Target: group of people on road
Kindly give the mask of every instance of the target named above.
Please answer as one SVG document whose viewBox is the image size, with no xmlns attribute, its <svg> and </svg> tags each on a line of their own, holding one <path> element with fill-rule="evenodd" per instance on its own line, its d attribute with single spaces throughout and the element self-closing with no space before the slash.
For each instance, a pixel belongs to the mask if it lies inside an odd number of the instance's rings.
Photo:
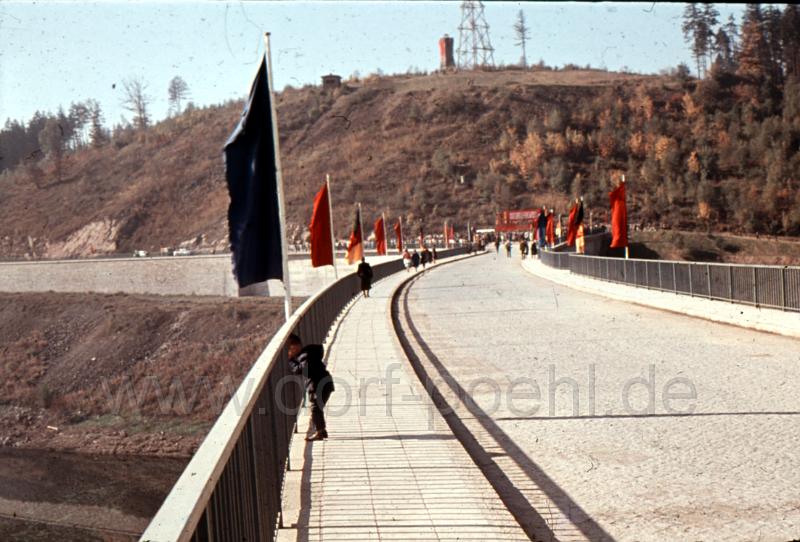
<svg viewBox="0 0 800 542">
<path fill-rule="evenodd" d="M 415 248 L 412 253 L 407 249 L 404 250 L 403 255 L 403 261 L 404 267 L 408 273 L 412 267 L 413 267 L 416 272 L 421 264 L 424 269 L 429 264 L 433 264 L 437 262 L 438 255 L 435 247 L 431 250 L 425 245 L 419 253 Z"/>
<path fill-rule="evenodd" d="M 305 437 L 307 441 L 313 441 L 327 439 L 328 435 L 324 412 L 325 406 L 335 389 L 331 375 L 327 368 L 324 358 L 324 347 L 319 344 L 303 345 L 301 338 L 295 334 L 291 334 L 287 342 L 287 354 L 290 372 L 303 377 L 311 408 L 311 416 L 314 428 L 314 432 Z M 407 272 L 413 267 L 416 272 L 421 264 L 424 268 L 429 264 L 435 263 L 438 255 L 435 247 L 431 250 L 424 246 L 419 252 L 415 249 L 411 253 L 407 248 L 403 253 L 403 263 Z M 373 269 L 363 256 L 355 274 L 359 277 L 363 297 L 368 298 L 373 278 Z"/>
<path fill-rule="evenodd" d="M 501 246 L 504 248 L 507 258 L 512 258 L 514 243 L 517 243 L 521 260 L 529 257 L 533 258 L 539 254 L 540 250 L 535 239 L 529 239 L 525 236 L 507 236 L 504 240 L 497 236 L 493 241 L 497 255 L 499 256 Z"/>
</svg>

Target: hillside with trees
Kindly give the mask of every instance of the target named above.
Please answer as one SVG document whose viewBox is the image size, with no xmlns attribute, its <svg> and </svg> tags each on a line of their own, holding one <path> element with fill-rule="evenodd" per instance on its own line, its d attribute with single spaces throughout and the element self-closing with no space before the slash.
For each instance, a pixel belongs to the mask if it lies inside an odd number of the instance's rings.
<svg viewBox="0 0 800 542">
<path fill-rule="evenodd" d="M 568 66 L 556 70 L 543 65 L 490 70 L 412 75 L 350 77 L 335 91 L 313 86 L 284 89 L 277 98 L 290 234 L 302 240 L 315 193 L 330 173 L 337 235 L 346 238 L 356 202 L 362 202 L 366 224 L 385 211 L 390 218 L 403 215 L 410 236 L 420 226 L 437 232 L 445 218 L 456 224 L 493 224 L 497 210 L 547 204 L 564 213 L 568 200 L 581 194 L 597 220 L 605 219 L 608 191 L 624 173 L 628 181 L 631 221 L 664 228 L 800 236 L 800 14 L 793 4 L 782 9 L 748 4 L 742 23 L 718 21 L 712 4 L 689 4 L 682 26 L 700 77 L 692 78 L 686 65 L 657 76 L 607 72 Z M 171 118 L 152 124 L 144 111 L 132 125 L 105 130 L 99 120 L 100 112 L 90 103 L 55 116 L 40 115 L 25 123 L 10 120 L 0 134 L 4 170 L 0 178 L 0 254 L 4 257 L 56 257 L 161 248 L 187 242 L 201 249 L 225 250 L 227 200 L 221 149 L 241 114 L 242 102 L 199 108 L 186 104 L 186 83 L 175 85 L 180 99 Z M 66 129 L 70 118 L 85 119 L 79 131 Z M 9 153 L 9 140 L 28 144 Z"/>
</svg>

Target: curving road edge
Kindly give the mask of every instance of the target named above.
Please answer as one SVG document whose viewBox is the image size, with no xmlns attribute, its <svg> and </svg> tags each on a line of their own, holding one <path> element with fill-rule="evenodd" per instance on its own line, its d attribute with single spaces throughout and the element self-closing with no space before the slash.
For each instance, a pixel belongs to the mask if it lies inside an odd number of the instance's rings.
<svg viewBox="0 0 800 542">
<path fill-rule="evenodd" d="M 573 274 L 566 270 L 560 270 L 547 267 L 538 260 L 522 260 L 521 265 L 524 270 L 536 276 L 576 290 L 616 300 L 735 326 L 796 338 L 800 338 L 800 313 L 763 308 L 740 304 L 729 303 L 724 301 L 706 299 L 619 284 Z"/>
</svg>

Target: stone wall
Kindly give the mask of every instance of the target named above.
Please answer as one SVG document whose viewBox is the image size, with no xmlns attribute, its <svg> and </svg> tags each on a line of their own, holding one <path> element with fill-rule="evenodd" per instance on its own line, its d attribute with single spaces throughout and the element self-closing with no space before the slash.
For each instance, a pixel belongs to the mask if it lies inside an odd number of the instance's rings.
<svg viewBox="0 0 800 542">
<path fill-rule="evenodd" d="M 170 295 L 200 295 L 239 296 L 239 289 L 232 274 L 230 254 L 167 257 L 121 258 L 70 260 L 0 262 L 0 292 L 31 292 L 38 291 L 124 293 Z M 312 268 L 307 254 L 292 254 L 289 261 L 289 270 L 293 296 L 308 296 L 334 280 L 333 267 Z M 284 295 L 280 281 L 270 281 L 268 286 L 260 285 L 241 295 Z M 354 271 L 356 266 L 347 266 L 343 259 L 337 262 L 340 275 Z M 368 261 L 373 264 L 397 258 L 398 256 L 368 256 Z"/>
</svg>

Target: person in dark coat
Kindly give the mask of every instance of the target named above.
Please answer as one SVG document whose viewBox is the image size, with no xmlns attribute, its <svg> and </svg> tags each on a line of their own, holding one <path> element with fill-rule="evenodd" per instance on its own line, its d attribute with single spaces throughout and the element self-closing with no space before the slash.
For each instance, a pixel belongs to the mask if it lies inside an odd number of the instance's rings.
<svg viewBox="0 0 800 542">
<path fill-rule="evenodd" d="M 420 264 L 420 257 L 419 253 L 415 249 L 412 255 L 412 264 L 415 270 L 416 271 L 417 271 Z"/>
<path fill-rule="evenodd" d="M 301 375 L 305 378 L 306 386 L 311 404 L 311 417 L 316 431 L 305 439 L 309 441 L 320 440 L 328 438 L 324 413 L 325 406 L 331 394 L 335 390 L 332 378 L 324 363 L 324 349 L 322 345 L 316 344 L 311 344 L 304 347 L 299 336 L 292 334 L 287 341 L 289 367 L 292 374 Z"/>
<path fill-rule="evenodd" d="M 547 208 L 543 206 L 539 214 L 537 221 L 538 238 L 538 242 L 539 248 L 545 248 L 546 239 L 547 213 L 548 215 Z"/>
<path fill-rule="evenodd" d="M 364 297 L 369 297 L 369 291 L 371 288 L 371 284 L 373 276 L 373 272 L 371 267 L 366 261 L 364 257 L 362 257 L 362 260 L 358 267 L 357 271 L 357 275 L 361 280 L 361 289 Z"/>
<path fill-rule="evenodd" d="M 421 253 L 421 261 L 423 268 L 425 268 L 427 264 L 432 263 L 432 255 L 430 251 L 427 247 L 424 247 Z"/>
</svg>

